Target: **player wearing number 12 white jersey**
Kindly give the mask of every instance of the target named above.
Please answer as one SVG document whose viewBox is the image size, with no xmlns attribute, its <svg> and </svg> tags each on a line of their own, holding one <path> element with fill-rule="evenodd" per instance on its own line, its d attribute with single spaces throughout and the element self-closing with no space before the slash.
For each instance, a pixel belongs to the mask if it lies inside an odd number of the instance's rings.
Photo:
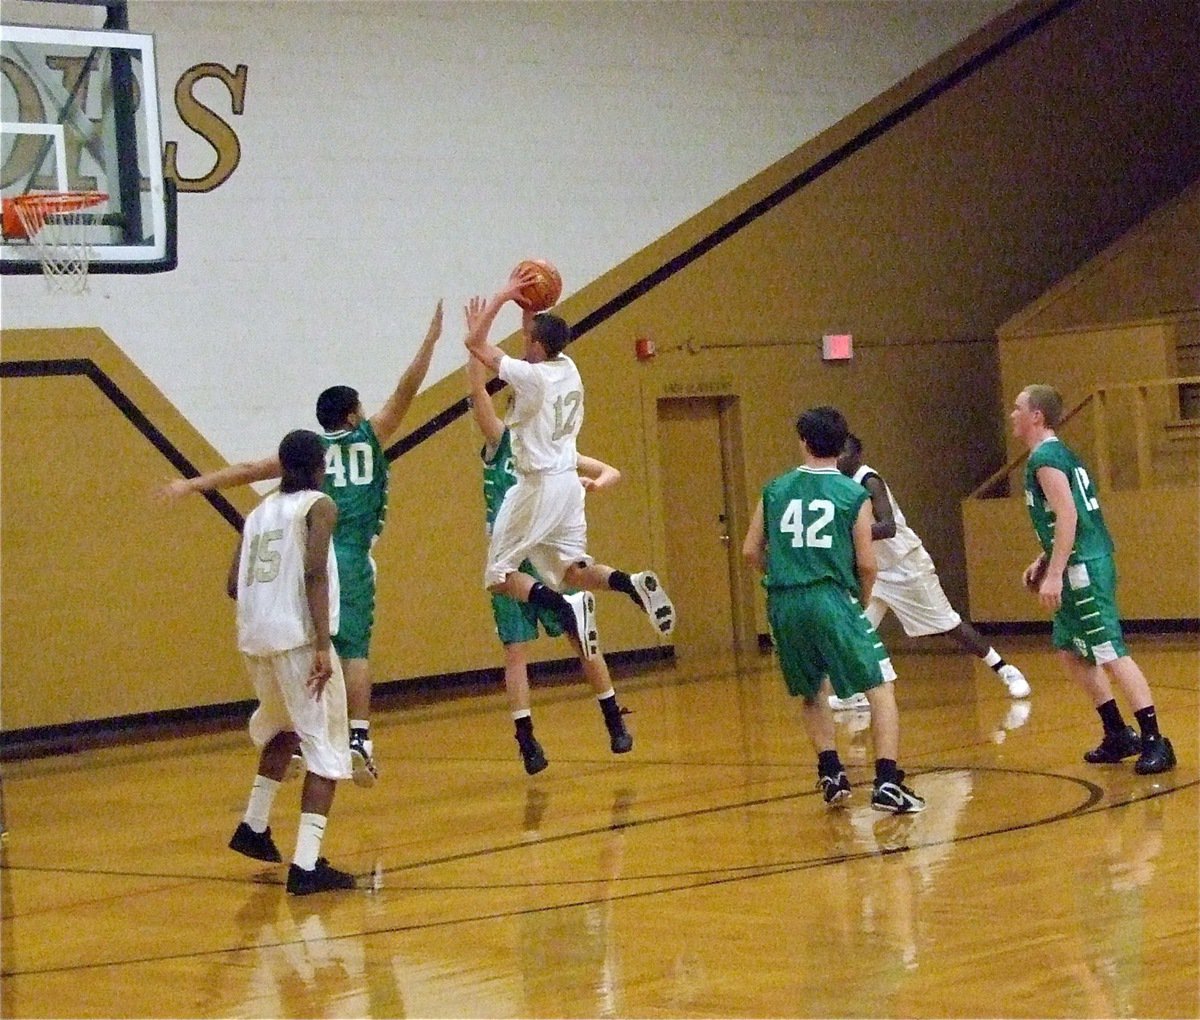
<svg viewBox="0 0 1200 1020">
<path fill-rule="evenodd" d="M 584 387 L 575 363 L 562 352 L 573 337 L 569 325 L 554 313 L 524 311 L 525 358 L 513 358 L 487 340 L 491 324 L 505 303 L 515 300 L 529 280 L 518 268 L 510 277 L 506 286 L 489 299 L 473 298 L 465 309 L 467 331 L 465 343 L 470 355 L 513 387 L 514 401 L 507 423 L 511 431 L 517 480 L 506 496 L 493 525 L 483 583 L 489 591 L 553 611 L 566 633 L 577 641 L 582 658 L 591 659 L 599 650 L 593 590 L 621 591 L 646 613 L 658 633 L 669 636 L 674 626 L 674 608 L 655 575 L 647 570 L 631 575 L 595 561 L 588 553 L 583 484 L 578 474 L 576 439 L 584 418 Z M 599 696 L 615 752 L 632 747 L 612 691 Z M 528 559 L 546 583 L 519 570 Z M 560 588 L 580 589 L 565 597 Z"/>
</svg>

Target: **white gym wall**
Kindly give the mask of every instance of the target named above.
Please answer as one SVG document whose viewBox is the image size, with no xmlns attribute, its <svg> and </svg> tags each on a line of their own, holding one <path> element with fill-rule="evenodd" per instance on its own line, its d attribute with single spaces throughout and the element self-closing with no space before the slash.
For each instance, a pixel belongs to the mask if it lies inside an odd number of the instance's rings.
<svg viewBox="0 0 1200 1020">
<path fill-rule="evenodd" d="M 544 256 L 559 265 L 569 295 L 891 86 L 1011 5 L 1005 0 L 791 0 L 758 3 L 161 2 L 130 0 L 130 30 L 156 36 L 164 140 L 176 143 L 178 174 L 197 188 L 179 194 L 179 263 L 175 272 L 144 276 L 93 276 L 85 296 L 50 295 L 40 276 L 2 278 L 4 327 L 100 326 L 229 461 L 267 454 L 287 429 L 312 425 L 315 394 L 335 381 L 359 387 L 369 412 L 378 406 L 415 350 L 438 296 L 446 301 L 446 332 L 426 384 L 462 366 L 462 306 L 471 293 L 492 291 L 521 256 Z M 104 9 L 5 0 L 5 23 L 101 26 Z M 176 104 L 177 86 L 185 106 L 208 108 L 208 125 L 241 152 L 231 173 L 211 144 L 184 121 Z M 510 309 L 497 323 L 496 337 L 517 328 Z"/>
</svg>

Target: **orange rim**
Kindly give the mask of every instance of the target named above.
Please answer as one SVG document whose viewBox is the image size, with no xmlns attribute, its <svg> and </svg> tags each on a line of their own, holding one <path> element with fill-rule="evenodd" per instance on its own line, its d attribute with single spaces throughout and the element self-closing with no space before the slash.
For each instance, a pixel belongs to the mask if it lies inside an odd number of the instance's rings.
<svg viewBox="0 0 1200 1020">
<path fill-rule="evenodd" d="M 2 209 L 2 232 L 5 237 L 30 239 L 24 220 L 37 223 L 48 215 L 62 214 L 92 207 L 102 203 L 110 197 L 105 193 L 88 191 L 66 191 L 33 193 L 3 198 Z"/>
<path fill-rule="evenodd" d="M 62 213 L 87 208 L 101 203 L 107 200 L 108 194 L 99 192 L 67 191 L 63 192 L 55 192 L 33 193 L 12 197 L 9 201 L 19 208 L 39 209 L 44 213 Z"/>
</svg>

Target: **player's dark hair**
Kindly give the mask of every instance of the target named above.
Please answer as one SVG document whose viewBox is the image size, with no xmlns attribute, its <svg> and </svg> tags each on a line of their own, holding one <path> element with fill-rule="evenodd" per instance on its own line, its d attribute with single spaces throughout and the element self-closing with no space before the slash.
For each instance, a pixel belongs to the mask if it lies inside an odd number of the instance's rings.
<svg viewBox="0 0 1200 1020">
<path fill-rule="evenodd" d="M 349 415 L 353 413 L 359 405 L 359 394 L 354 388 L 347 386 L 334 386 L 325 390 L 319 395 L 316 405 L 316 417 L 321 426 L 328 431 L 336 430 L 344 426 Z"/>
<path fill-rule="evenodd" d="M 796 430 L 814 456 L 823 458 L 839 456 L 849 433 L 845 417 L 836 408 L 829 406 L 821 406 L 804 411 L 797 419 Z"/>
<path fill-rule="evenodd" d="M 313 476 L 316 471 L 324 467 L 326 450 L 324 442 L 315 432 L 303 429 L 290 431 L 279 444 L 278 454 L 282 469 L 281 492 L 297 492 L 313 488 Z"/>
<path fill-rule="evenodd" d="M 856 456 L 862 453 L 863 446 L 861 441 L 854 433 L 848 433 L 846 437 L 845 443 L 841 452 Z"/>
<path fill-rule="evenodd" d="M 1063 399 L 1055 388 L 1047 384 L 1031 384 L 1023 389 L 1027 397 L 1029 409 L 1042 412 L 1046 428 L 1056 428 L 1061 421 L 1063 410 Z"/>
<path fill-rule="evenodd" d="M 571 327 L 559 316 L 546 312 L 536 314 L 532 319 L 531 336 L 544 347 L 550 357 L 554 357 L 561 353 L 571 341 L 572 337 Z"/>
</svg>

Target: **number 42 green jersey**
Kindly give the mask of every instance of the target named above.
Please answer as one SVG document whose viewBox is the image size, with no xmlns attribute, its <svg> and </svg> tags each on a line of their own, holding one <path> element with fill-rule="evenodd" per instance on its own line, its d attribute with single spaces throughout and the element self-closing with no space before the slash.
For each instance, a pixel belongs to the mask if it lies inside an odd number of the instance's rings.
<svg viewBox="0 0 1200 1020">
<path fill-rule="evenodd" d="M 768 589 L 807 586 L 831 580 L 856 597 L 860 592 L 853 539 L 853 526 L 862 505 L 869 497 L 866 489 L 834 468 L 801 466 L 769 482 L 763 490 L 763 515 L 766 543 L 766 571 L 763 583 Z"/>
<path fill-rule="evenodd" d="M 1068 562 L 1072 564 L 1111 555 L 1114 545 L 1103 518 L 1095 486 L 1079 458 L 1054 435 L 1045 440 L 1032 451 L 1026 464 L 1024 488 L 1026 505 L 1035 531 L 1045 553 L 1049 555 L 1052 551 L 1056 517 L 1038 480 L 1038 468 L 1050 467 L 1061 471 L 1068 480 L 1078 518 L 1074 543 Z"/>
</svg>

